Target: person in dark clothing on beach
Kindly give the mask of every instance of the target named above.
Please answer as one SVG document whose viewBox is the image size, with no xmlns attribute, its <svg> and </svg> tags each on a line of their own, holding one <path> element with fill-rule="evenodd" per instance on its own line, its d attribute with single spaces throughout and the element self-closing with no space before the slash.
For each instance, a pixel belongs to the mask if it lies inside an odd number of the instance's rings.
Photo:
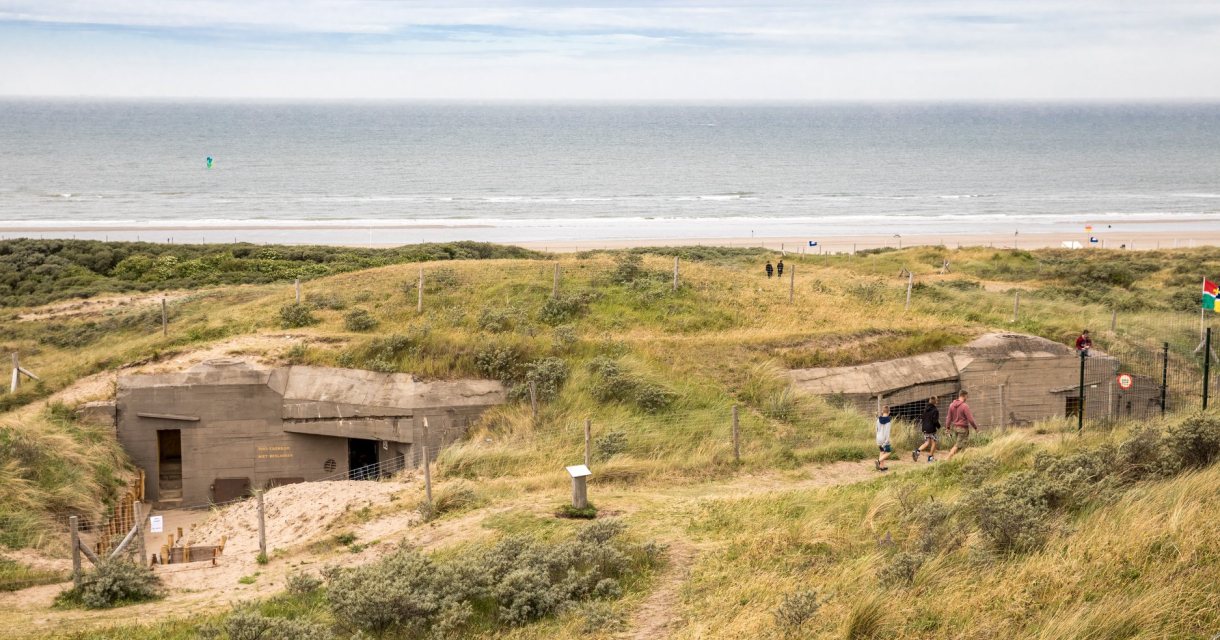
<svg viewBox="0 0 1220 640">
<path fill-rule="evenodd" d="M 784 270 L 784 265 L 782 259 L 777 262 L 776 268 L 776 272 L 778 277 L 782 277 Z"/>
<path fill-rule="evenodd" d="M 773 277 L 774 268 L 770 261 L 767 261 L 765 267 L 766 276 L 769 278 Z"/>
<path fill-rule="evenodd" d="M 921 417 L 921 429 L 924 439 L 923 443 L 916 449 L 912 451 L 912 460 L 917 462 L 921 452 L 927 452 L 927 462 L 933 462 L 938 442 L 937 433 L 941 427 L 939 416 L 938 399 L 934 396 L 929 399 Z"/>
</svg>

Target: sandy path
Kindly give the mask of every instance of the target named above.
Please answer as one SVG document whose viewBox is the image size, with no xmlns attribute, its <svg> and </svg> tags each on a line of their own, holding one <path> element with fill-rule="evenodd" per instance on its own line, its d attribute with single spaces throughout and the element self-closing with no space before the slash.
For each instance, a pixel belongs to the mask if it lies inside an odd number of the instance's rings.
<svg viewBox="0 0 1220 640">
<path fill-rule="evenodd" d="M 17 319 L 24 322 L 74 318 L 97 315 L 110 310 L 122 307 L 148 307 L 159 305 L 162 298 L 169 302 L 174 302 L 189 296 L 192 292 L 178 291 L 160 292 L 99 297 L 81 300 L 66 300 L 32 308 L 18 315 Z"/>
</svg>

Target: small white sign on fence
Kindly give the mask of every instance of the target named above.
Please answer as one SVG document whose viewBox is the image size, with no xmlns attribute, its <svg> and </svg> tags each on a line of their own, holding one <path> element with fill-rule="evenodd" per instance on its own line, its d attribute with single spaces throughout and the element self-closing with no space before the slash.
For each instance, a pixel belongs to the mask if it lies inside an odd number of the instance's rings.
<svg viewBox="0 0 1220 640">
<path fill-rule="evenodd" d="M 163 516 L 156 515 L 149 518 L 150 526 L 150 533 L 163 533 Z"/>
</svg>

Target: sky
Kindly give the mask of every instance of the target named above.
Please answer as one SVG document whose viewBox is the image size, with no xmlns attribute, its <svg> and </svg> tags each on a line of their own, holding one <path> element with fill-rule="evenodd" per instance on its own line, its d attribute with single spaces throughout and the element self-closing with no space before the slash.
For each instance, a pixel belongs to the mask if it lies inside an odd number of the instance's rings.
<svg viewBox="0 0 1220 640">
<path fill-rule="evenodd" d="M 819 0 L 575 2 L 504 0 L 413 1 L 409 0 L 0 0 L 0 96 L 316 99 L 797 101 L 885 100 L 1220 100 L 1220 2 L 1213 0 Z"/>
</svg>

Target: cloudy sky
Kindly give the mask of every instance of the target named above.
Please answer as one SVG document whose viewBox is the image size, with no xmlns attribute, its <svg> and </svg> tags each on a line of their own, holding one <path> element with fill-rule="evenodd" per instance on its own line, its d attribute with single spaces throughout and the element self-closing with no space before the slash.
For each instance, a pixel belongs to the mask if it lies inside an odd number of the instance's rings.
<svg viewBox="0 0 1220 640">
<path fill-rule="evenodd" d="M 456 0 L 449 2 L 389 0 L 0 0 L 0 95 L 526 100 L 994 100 L 1220 99 L 1220 2 L 1187 0 L 822 0 L 565 2 L 542 0 Z"/>
</svg>

